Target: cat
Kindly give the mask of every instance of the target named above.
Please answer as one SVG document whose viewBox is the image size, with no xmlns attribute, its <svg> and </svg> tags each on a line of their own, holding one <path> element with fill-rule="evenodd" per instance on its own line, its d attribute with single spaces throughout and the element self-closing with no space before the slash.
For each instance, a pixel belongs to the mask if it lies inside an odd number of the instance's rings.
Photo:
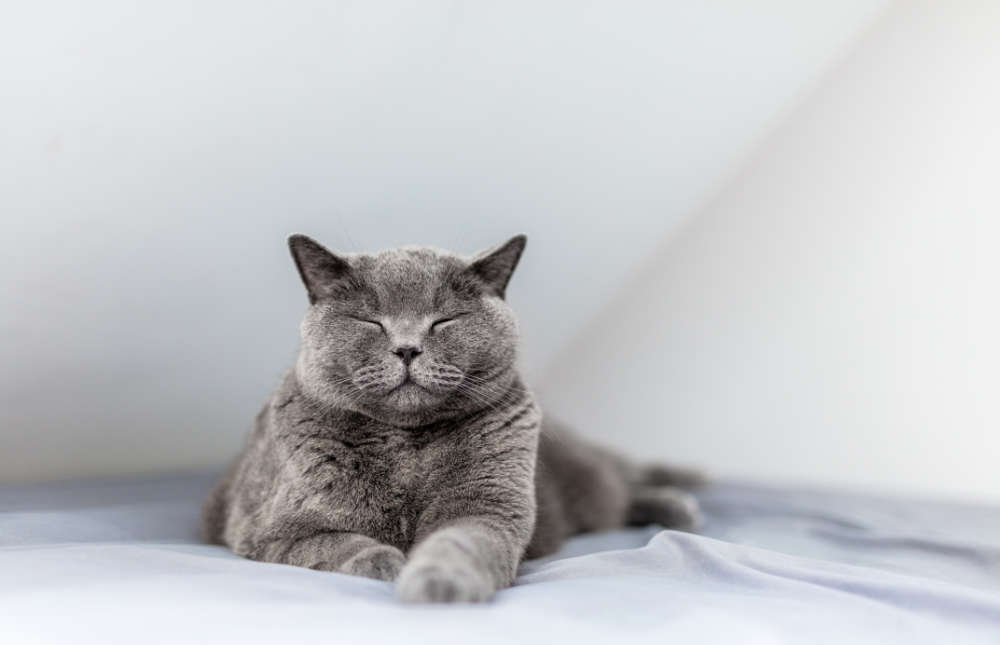
<svg viewBox="0 0 1000 645">
<path fill-rule="evenodd" d="M 690 530 L 699 521 L 695 497 L 681 490 L 702 483 L 698 471 L 661 466 L 641 466 L 573 435 L 556 421 L 545 419 L 515 367 L 519 336 L 514 315 L 505 300 L 506 288 L 527 241 L 523 235 L 469 259 L 436 249 L 408 247 L 371 254 L 335 254 L 304 235 L 292 235 L 288 243 L 310 302 L 300 328 L 301 342 L 298 358 L 261 410 L 242 453 L 209 495 L 202 514 L 206 538 L 251 559 L 395 581 L 397 597 L 410 602 L 481 602 L 512 583 L 521 560 L 551 554 L 572 534 L 649 523 Z"/>
</svg>

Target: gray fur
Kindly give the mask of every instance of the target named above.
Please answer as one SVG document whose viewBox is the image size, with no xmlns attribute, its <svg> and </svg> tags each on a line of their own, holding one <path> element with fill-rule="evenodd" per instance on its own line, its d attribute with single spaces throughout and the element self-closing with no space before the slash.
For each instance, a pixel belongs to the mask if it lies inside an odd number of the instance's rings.
<svg viewBox="0 0 1000 645">
<path fill-rule="evenodd" d="M 514 316 L 503 296 L 526 241 L 522 235 L 471 260 L 429 248 L 404 248 L 371 255 L 335 255 L 305 236 L 295 235 L 288 242 L 311 302 L 301 326 L 301 347 L 297 361 L 263 407 L 244 451 L 211 493 L 204 510 L 205 537 L 249 558 L 394 581 L 400 599 L 417 602 L 483 601 L 513 581 L 520 560 L 553 552 L 568 536 L 640 522 L 688 528 L 698 520 L 694 498 L 676 488 L 699 484 L 698 473 L 659 466 L 641 468 L 612 453 L 575 437 L 551 420 L 543 428 L 540 410 L 516 371 L 517 329 Z"/>
</svg>

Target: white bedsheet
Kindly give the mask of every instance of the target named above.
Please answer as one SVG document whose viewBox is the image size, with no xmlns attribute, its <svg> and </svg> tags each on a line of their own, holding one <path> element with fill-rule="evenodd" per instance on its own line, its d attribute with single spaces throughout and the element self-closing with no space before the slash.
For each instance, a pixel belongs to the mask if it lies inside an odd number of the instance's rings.
<svg viewBox="0 0 1000 645">
<path fill-rule="evenodd" d="M 253 563 L 197 541 L 197 507 L 212 477 L 199 475 L 126 481 L 73 483 L 0 489 L 0 643 L 181 643 L 204 642 L 277 643 L 295 642 L 382 643 L 672 643 L 1000 643 L 1000 508 L 886 499 L 819 491 L 794 491 L 734 484 L 719 484 L 700 495 L 708 519 L 698 535 L 647 528 L 576 538 L 557 556 L 524 564 L 516 584 L 485 606 L 401 606 L 387 583 L 280 565 Z"/>
</svg>

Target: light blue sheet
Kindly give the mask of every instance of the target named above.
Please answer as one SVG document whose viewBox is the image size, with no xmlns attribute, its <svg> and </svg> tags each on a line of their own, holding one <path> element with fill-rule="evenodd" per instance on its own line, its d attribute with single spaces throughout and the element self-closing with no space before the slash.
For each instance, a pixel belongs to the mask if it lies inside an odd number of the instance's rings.
<svg viewBox="0 0 1000 645">
<path fill-rule="evenodd" d="M 524 564 L 517 583 L 486 606 L 410 607 L 396 603 L 389 584 L 341 575 L 247 561 L 197 541 L 197 507 L 212 478 L 202 475 L 125 481 L 0 488 L 0 643 L 126 643 L 257 642 L 412 643 L 787 643 L 1000 643 L 1000 508 L 889 499 L 821 491 L 795 491 L 730 483 L 718 485 L 699 494 L 708 519 L 698 535 L 647 528 L 576 538 L 557 556 Z"/>
</svg>

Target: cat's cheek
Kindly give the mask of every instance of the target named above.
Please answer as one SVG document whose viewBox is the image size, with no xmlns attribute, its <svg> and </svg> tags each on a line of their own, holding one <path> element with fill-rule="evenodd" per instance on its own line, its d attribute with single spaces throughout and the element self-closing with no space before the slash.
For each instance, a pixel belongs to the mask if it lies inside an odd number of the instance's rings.
<svg viewBox="0 0 1000 645">
<path fill-rule="evenodd" d="M 435 347 L 434 357 L 438 362 L 456 366 L 460 369 L 464 369 L 466 360 L 469 353 L 467 349 L 458 343 L 450 343 Z"/>
<path fill-rule="evenodd" d="M 388 353 L 389 349 L 383 333 L 377 330 L 368 329 L 342 338 L 338 343 L 339 351 L 349 356 L 359 364 L 368 364 L 382 361 Z"/>
</svg>

